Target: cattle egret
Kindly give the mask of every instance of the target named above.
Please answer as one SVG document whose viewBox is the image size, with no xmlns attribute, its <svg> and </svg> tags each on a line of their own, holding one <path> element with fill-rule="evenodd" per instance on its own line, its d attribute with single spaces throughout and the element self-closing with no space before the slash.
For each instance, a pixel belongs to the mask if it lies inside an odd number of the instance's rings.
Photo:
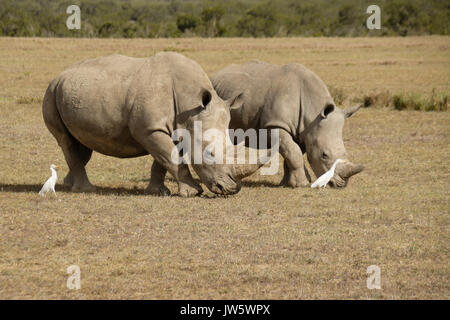
<svg viewBox="0 0 450 320">
<path fill-rule="evenodd" d="M 53 164 L 50 167 L 51 172 L 52 174 L 50 178 L 46 181 L 39 193 L 40 196 L 44 196 L 44 194 L 50 191 L 54 191 L 52 192 L 56 195 L 55 189 L 55 185 L 58 179 L 56 170 L 58 167 Z"/>
<path fill-rule="evenodd" d="M 333 163 L 333 164 L 331 168 L 317 179 L 311 186 L 311 188 L 318 188 L 322 187 L 325 188 L 328 183 L 334 175 L 335 169 L 338 163 L 342 162 L 344 160 L 338 159 Z"/>
</svg>

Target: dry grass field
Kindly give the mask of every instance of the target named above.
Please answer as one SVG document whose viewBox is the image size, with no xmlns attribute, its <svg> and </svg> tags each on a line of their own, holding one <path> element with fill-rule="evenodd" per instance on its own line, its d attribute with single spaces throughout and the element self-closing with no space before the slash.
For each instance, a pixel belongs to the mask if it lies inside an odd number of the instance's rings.
<svg viewBox="0 0 450 320">
<path fill-rule="evenodd" d="M 268 176 L 255 175 L 246 179 L 240 194 L 227 198 L 200 197 L 188 199 L 142 195 L 150 175 L 151 157 L 123 160 L 108 157 L 95 153 L 87 168 L 91 181 L 100 188 L 96 193 L 79 194 L 68 192 L 61 184 L 57 185 L 58 197 L 40 197 L 36 194 L 50 173 L 48 168 L 51 162 L 61 166 L 59 184 L 68 170 L 61 151 L 42 121 L 41 100 L 49 81 L 68 66 L 81 59 L 116 53 L 134 56 L 148 56 L 162 50 L 175 50 L 197 60 L 210 75 L 229 64 L 257 58 L 274 63 L 301 62 L 314 71 L 329 85 L 341 89 L 345 95 L 345 105 L 362 95 L 380 92 L 429 94 L 433 91 L 448 93 L 450 88 L 450 37 L 411 37 L 405 38 L 343 38 L 117 40 L 0 38 L 0 299 L 92 299 L 96 298 L 169 299 L 317 299 L 361 299 L 450 298 L 449 222 L 450 206 L 450 112 L 397 111 L 390 108 L 365 108 L 346 121 L 344 138 L 351 160 L 366 165 L 366 170 L 353 178 L 346 189 L 328 189 L 322 192 L 305 188 L 293 189 L 277 187 L 282 175 Z M 66 289 L 66 268 L 71 265 L 79 265 L 81 269 L 81 290 Z M 378 265 L 381 269 L 381 290 L 368 290 L 366 286 L 368 265 Z M 166 184 L 174 193 L 177 185 L 171 180 Z"/>
</svg>

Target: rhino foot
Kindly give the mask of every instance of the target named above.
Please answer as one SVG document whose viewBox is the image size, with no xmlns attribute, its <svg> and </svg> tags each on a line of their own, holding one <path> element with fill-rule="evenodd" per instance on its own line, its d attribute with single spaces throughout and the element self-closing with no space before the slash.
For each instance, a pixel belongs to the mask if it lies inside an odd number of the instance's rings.
<svg viewBox="0 0 450 320">
<path fill-rule="evenodd" d="M 305 181 L 298 181 L 291 179 L 287 181 L 288 182 L 284 184 L 284 186 L 293 188 L 302 187 L 309 187 L 310 185 L 310 184 L 307 180 Z"/>
<path fill-rule="evenodd" d="M 193 197 L 201 194 L 202 192 L 203 194 L 203 190 L 201 186 L 197 184 L 193 185 L 189 185 L 184 183 L 179 183 L 179 192 L 178 192 L 181 197 Z"/>
<path fill-rule="evenodd" d="M 72 191 L 75 192 L 92 192 L 96 191 L 96 187 L 89 183 L 90 184 L 86 184 L 80 185 L 74 184 L 72 187 Z"/>
<path fill-rule="evenodd" d="M 308 180 L 304 171 L 302 172 L 303 168 L 289 172 L 289 174 L 284 176 L 283 180 L 281 181 L 280 185 L 294 188 L 299 187 L 309 187 L 310 184 Z"/>
<path fill-rule="evenodd" d="M 146 194 L 148 194 L 160 196 L 169 196 L 171 195 L 171 191 L 163 184 L 164 185 L 156 186 L 152 186 L 154 187 L 149 186 L 145 191 Z"/>
<path fill-rule="evenodd" d="M 72 187 L 74 183 L 72 175 L 69 172 L 64 179 L 63 182 L 63 183 L 65 186 Z"/>
</svg>

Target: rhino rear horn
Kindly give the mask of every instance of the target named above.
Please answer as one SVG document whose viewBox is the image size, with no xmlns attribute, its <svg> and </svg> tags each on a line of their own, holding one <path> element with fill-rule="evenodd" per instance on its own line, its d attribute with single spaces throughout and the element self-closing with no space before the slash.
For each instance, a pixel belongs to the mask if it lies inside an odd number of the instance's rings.
<svg viewBox="0 0 450 320">
<path fill-rule="evenodd" d="M 362 106 L 362 104 L 360 105 L 346 108 L 343 110 L 345 117 L 346 118 L 350 117 L 359 110 Z"/>
<path fill-rule="evenodd" d="M 242 180 L 242 179 L 251 175 L 256 172 L 256 171 L 267 163 L 268 163 L 271 158 L 271 152 L 269 151 L 267 156 L 263 159 L 262 160 L 259 156 L 256 164 L 235 164 L 237 163 L 236 158 L 234 158 L 233 171 L 233 176 L 238 180 Z M 246 148 L 246 154 L 248 154 L 248 148 Z"/>
<path fill-rule="evenodd" d="M 240 180 L 251 175 L 257 171 L 263 164 L 240 164 L 242 165 L 235 164 L 233 170 L 233 175 L 235 179 Z"/>
</svg>

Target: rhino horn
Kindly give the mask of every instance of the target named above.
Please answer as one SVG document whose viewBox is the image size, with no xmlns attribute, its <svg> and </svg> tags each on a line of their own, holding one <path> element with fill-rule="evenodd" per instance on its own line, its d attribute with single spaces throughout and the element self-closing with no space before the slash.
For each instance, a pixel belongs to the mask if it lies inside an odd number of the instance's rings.
<svg viewBox="0 0 450 320">
<path fill-rule="evenodd" d="M 353 164 L 353 163 L 349 161 L 345 161 L 343 162 L 338 164 L 335 171 L 335 175 L 333 177 L 331 181 L 332 185 L 336 187 L 344 187 L 348 184 L 349 178 L 356 174 L 357 174 L 364 170 L 364 166 L 362 165 Z"/>
<path fill-rule="evenodd" d="M 233 166 L 233 174 L 234 178 L 240 180 L 246 177 L 251 175 L 259 169 L 259 168 L 264 165 L 259 163 L 257 164 L 237 164 Z"/>
<path fill-rule="evenodd" d="M 349 107 L 343 110 L 345 118 L 346 118 L 350 117 L 360 109 L 363 105 L 364 104 L 361 104 L 356 106 L 350 107 Z"/>
<path fill-rule="evenodd" d="M 240 180 L 251 175 L 257 171 L 257 170 L 263 166 L 270 160 L 270 156 L 271 152 L 269 151 L 265 158 L 261 160 L 259 156 L 256 164 L 235 164 L 237 163 L 236 156 L 234 161 L 233 170 L 233 174 L 234 178 Z M 246 154 L 248 154 L 248 150 L 246 150 Z"/>
</svg>

